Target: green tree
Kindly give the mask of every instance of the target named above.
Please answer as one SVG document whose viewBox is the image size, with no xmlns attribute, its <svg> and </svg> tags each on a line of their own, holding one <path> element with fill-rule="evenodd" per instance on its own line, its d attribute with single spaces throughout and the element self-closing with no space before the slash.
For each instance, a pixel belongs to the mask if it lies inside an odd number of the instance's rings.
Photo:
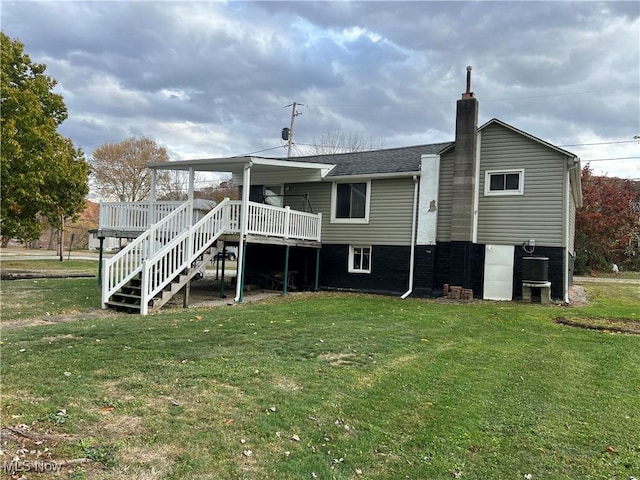
<svg viewBox="0 0 640 480">
<path fill-rule="evenodd" d="M 82 211 L 84 204 L 83 200 L 88 192 L 88 166 L 80 149 L 74 148 L 72 142 L 59 134 L 57 128 L 67 117 L 67 110 L 62 96 L 53 92 L 56 81 L 44 73 L 47 67 L 43 64 L 33 63 L 24 50 L 24 45 L 0 32 L 1 61 L 0 140 L 2 147 L 0 151 L 1 195 L 0 220 L 2 240 L 4 245 L 12 238 L 27 241 L 37 238 L 43 229 L 39 217 L 56 218 L 55 224 L 60 226 L 66 217 L 74 217 Z"/>
</svg>

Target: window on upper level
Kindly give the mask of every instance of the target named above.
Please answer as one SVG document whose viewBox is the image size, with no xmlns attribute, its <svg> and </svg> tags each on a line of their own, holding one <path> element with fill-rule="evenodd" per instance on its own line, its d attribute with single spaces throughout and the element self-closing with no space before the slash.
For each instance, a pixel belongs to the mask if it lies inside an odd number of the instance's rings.
<svg viewBox="0 0 640 480">
<path fill-rule="evenodd" d="M 369 219 L 370 189 L 371 191 L 370 181 L 365 182 L 349 183 L 334 183 L 332 189 L 331 223 L 368 223 Z"/>
<path fill-rule="evenodd" d="M 524 192 L 524 169 L 520 169 L 516 170 L 494 171 L 486 171 L 485 178 L 485 195 L 522 195 Z"/>
</svg>

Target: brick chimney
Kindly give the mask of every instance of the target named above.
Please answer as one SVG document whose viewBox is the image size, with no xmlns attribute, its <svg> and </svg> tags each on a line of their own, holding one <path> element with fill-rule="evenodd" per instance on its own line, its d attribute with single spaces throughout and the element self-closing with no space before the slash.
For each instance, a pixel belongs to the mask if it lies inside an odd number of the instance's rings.
<svg viewBox="0 0 640 480">
<path fill-rule="evenodd" d="M 466 288 L 472 288 L 472 246 L 474 238 L 474 219 L 475 199 L 477 138 L 479 105 L 471 89 L 471 66 L 467 66 L 466 91 L 457 102 L 456 113 L 456 128 L 454 154 L 454 168 L 453 185 L 454 199 L 451 232 L 452 243 L 451 247 L 450 282 L 455 285 L 460 285 Z"/>
</svg>

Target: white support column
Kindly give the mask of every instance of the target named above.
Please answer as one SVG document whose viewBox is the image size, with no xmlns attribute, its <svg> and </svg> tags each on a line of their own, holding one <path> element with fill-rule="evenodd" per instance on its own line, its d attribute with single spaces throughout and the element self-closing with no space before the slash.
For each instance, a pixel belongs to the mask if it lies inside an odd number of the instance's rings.
<svg viewBox="0 0 640 480">
<path fill-rule="evenodd" d="M 194 171 L 192 167 L 189 168 L 188 193 L 188 203 L 187 220 L 187 224 L 189 231 L 189 238 L 187 244 L 187 250 L 185 254 L 190 266 L 194 247 L 194 242 L 192 229 L 194 223 L 193 219 L 194 201 Z"/>
<path fill-rule="evenodd" d="M 439 202 L 439 185 L 440 155 L 426 154 L 421 156 L 421 173 L 419 181 L 419 195 L 417 229 L 417 245 L 435 245 L 436 243 Z"/>
<path fill-rule="evenodd" d="M 284 239 L 288 239 L 290 235 L 290 227 L 291 215 L 290 208 L 289 206 L 285 206 L 284 221 Z"/>
<path fill-rule="evenodd" d="M 241 216 L 239 242 L 237 262 L 237 268 L 236 291 L 235 301 L 240 302 L 242 298 L 242 291 L 244 284 L 244 267 L 245 263 L 244 246 L 248 223 L 249 200 L 250 194 L 251 169 L 252 163 L 250 160 L 249 163 L 245 165 L 243 175 Z"/>
<path fill-rule="evenodd" d="M 155 209 L 156 195 L 157 173 L 157 169 L 152 169 L 151 184 L 149 199 L 148 226 L 155 224 L 156 220 L 156 213 Z"/>
<path fill-rule="evenodd" d="M 194 171 L 192 167 L 189 168 L 188 192 L 188 200 L 190 207 L 188 214 L 188 224 L 191 226 L 193 223 L 193 206 L 194 198 L 194 180 L 195 176 Z"/>
</svg>

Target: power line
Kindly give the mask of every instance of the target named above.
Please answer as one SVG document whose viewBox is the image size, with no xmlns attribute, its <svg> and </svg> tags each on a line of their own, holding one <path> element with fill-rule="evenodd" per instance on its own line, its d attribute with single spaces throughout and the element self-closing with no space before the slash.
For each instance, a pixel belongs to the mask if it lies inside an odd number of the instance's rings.
<svg viewBox="0 0 640 480">
<path fill-rule="evenodd" d="M 636 159 L 640 159 L 640 156 L 631 156 L 629 157 L 623 157 L 611 158 L 591 159 L 582 159 L 582 162 L 589 162 L 608 161 L 614 161 L 625 160 Z"/>
<path fill-rule="evenodd" d="M 519 100 L 546 98 L 580 95 L 630 90 L 640 89 L 640 85 L 611 89 L 605 89 L 575 92 L 560 93 L 554 94 L 536 95 L 517 97 L 512 97 L 489 99 L 482 99 L 482 102 L 493 102 Z M 447 104 L 451 104 L 455 102 L 448 100 L 446 101 L 412 102 L 400 103 L 375 103 L 353 104 L 305 104 L 309 107 L 347 107 L 359 108 L 377 106 L 383 107 L 392 106 L 430 105 Z"/>
<path fill-rule="evenodd" d="M 600 142 L 595 143 L 591 143 L 573 144 L 557 145 L 560 147 L 564 147 L 585 146 L 606 145 L 614 144 L 635 143 L 638 141 L 636 140 L 626 140 L 622 141 Z"/>
<path fill-rule="evenodd" d="M 255 151 L 243 154 L 235 155 L 230 158 L 239 157 L 240 157 L 252 155 L 256 153 L 259 153 L 267 151 L 274 150 L 279 148 L 283 148 L 284 146 L 280 145 L 282 146 L 273 147 L 265 149 Z"/>
</svg>

